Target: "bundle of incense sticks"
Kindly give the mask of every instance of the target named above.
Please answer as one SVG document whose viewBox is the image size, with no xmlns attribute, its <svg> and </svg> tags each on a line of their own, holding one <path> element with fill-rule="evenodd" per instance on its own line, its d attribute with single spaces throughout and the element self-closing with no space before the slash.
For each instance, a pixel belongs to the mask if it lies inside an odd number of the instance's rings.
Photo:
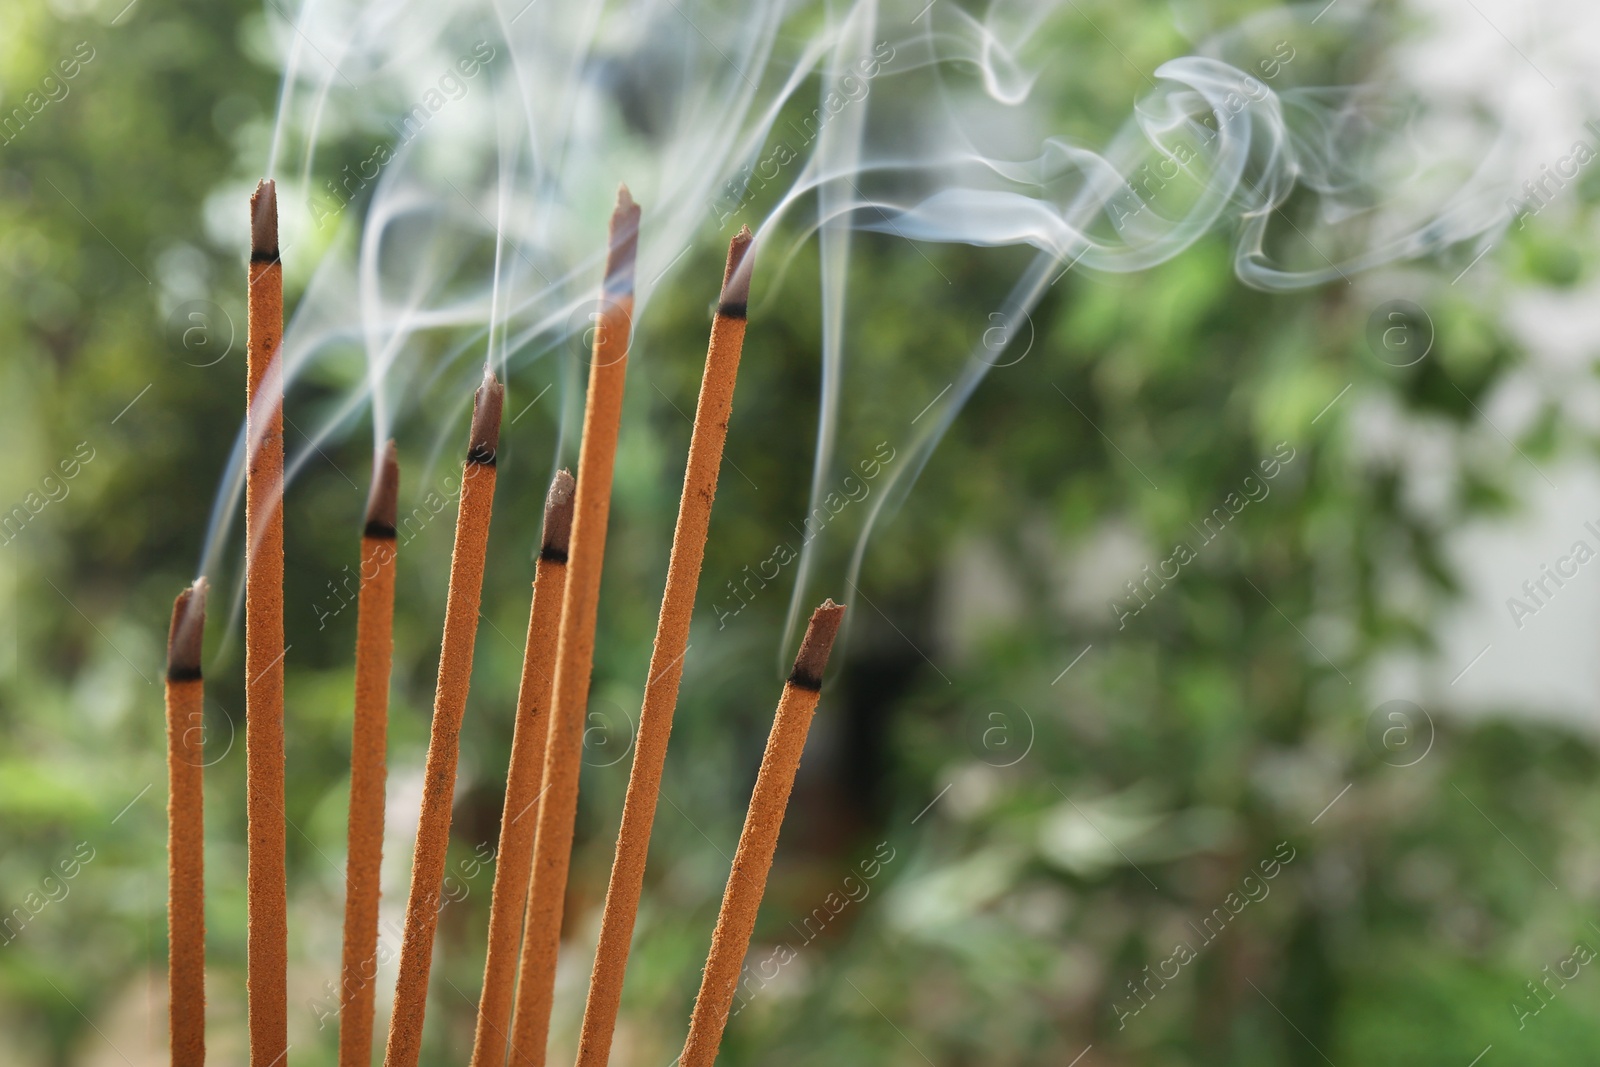
<svg viewBox="0 0 1600 1067">
<path fill-rule="evenodd" d="M 512 740 L 471 1067 L 544 1064 L 572 841 L 582 743 L 632 313 L 639 210 L 623 186 L 612 218 L 601 314 L 591 360 L 577 478 L 560 470 L 547 492 Z M 249 320 L 246 613 L 248 844 L 248 1011 L 251 1064 L 277 1065 L 287 1057 L 286 884 L 284 879 L 282 413 L 282 284 L 274 186 L 263 180 L 253 198 Z M 702 380 L 626 799 L 581 1036 L 578 1067 L 602 1067 L 608 1060 L 723 451 L 744 336 L 753 238 L 743 228 L 730 245 Z M 429 979 L 488 543 L 504 391 L 488 366 L 475 396 L 452 554 L 436 692 L 385 1066 L 415 1067 L 420 1057 Z M 361 538 L 339 1046 L 340 1067 L 369 1067 L 372 1047 L 395 578 L 398 467 L 393 440 L 377 452 Z M 815 611 L 779 703 L 728 881 L 681 1063 L 709 1067 L 716 1055 L 843 609 L 829 600 Z M 168 649 L 169 914 L 172 1063 L 189 1067 L 204 1063 L 203 694 L 200 668 L 206 582 L 200 578 L 175 602 Z"/>
<path fill-rule="evenodd" d="M 524 909 L 530 877 L 537 815 L 534 809 L 540 798 L 548 733 L 550 701 L 561 614 L 566 586 L 574 506 L 575 481 L 564 469 L 557 474 L 548 495 L 532 597 L 492 894 L 485 971 L 479 1005 L 472 1065 L 502 1064 L 510 1025 L 513 987 L 522 940 Z"/>
</svg>

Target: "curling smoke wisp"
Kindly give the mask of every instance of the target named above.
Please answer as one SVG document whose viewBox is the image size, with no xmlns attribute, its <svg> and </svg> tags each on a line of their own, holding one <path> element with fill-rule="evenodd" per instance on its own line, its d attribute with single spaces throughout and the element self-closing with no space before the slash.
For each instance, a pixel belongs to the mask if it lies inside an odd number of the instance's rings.
<svg viewBox="0 0 1600 1067">
<path fill-rule="evenodd" d="M 1475 256 L 1516 218 L 1507 206 L 1527 172 L 1530 149 L 1471 97 L 1431 98 L 1397 61 L 1398 13 L 1358 1 L 1271 9 L 1142 69 L 1099 26 L 1114 12 L 1065 0 L 998 0 L 976 15 L 949 1 L 815 5 L 647 0 L 617 5 L 547 1 L 305 0 L 292 19 L 268 4 L 264 34 L 284 73 L 268 158 L 246 161 L 278 182 L 284 262 L 300 298 L 283 339 L 284 380 L 290 397 L 309 369 L 345 390 L 290 454 L 290 479 L 324 442 L 369 421 L 377 445 L 403 427 L 442 454 L 462 433 L 472 381 L 485 359 L 503 382 L 535 360 L 565 359 L 561 430 L 552 467 L 571 460 L 582 351 L 599 309 L 603 224 L 619 180 L 648 208 L 639 244 L 635 328 L 647 325 L 652 299 L 692 246 L 721 246 L 742 223 L 754 230 L 765 266 L 752 297 L 753 316 L 778 286 L 816 284 L 821 297 L 821 391 L 811 493 L 814 506 L 832 480 L 855 314 L 850 301 L 852 246 L 864 232 L 898 240 L 932 267 L 929 300 L 939 300 L 935 244 L 1035 249 L 996 316 L 1019 325 L 1064 271 L 1137 272 L 1171 259 L 1211 233 L 1228 235 L 1239 281 L 1269 291 L 1348 282 L 1355 273 L 1398 259 Z M 974 346 L 948 396 L 922 425 L 871 507 L 849 563 L 853 582 L 875 522 L 904 497 L 963 404 L 1005 353 Z M 213 574 L 239 503 L 247 442 L 241 436 L 218 494 L 201 570 Z M 1110 52 L 1135 71 L 1141 90 L 1095 137 L 1096 114 L 1115 113 L 1082 74 Z M 809 596 L 816 544 L 808 542 L 796 567 L 788 630 Z M 814 283 L 792 275 L 795 252 L 814 240 L 820 272 Z"/>
</svg>

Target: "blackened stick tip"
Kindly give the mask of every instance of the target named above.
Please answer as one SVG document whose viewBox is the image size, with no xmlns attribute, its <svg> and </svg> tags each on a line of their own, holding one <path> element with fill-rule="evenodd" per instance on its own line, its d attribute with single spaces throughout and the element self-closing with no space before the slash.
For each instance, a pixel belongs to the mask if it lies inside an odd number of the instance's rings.
<svg viewBox="0 0 1600 1067">
<path fill-rule="evenodd" d="M 740 318 L 745 317 L 749 296 L 753 263 L 748 257 L 754 238 L 748 226 L 743 226 L 730 242 L 718 310 L 720 314 Z"/>
<path fill-rule="evenodd" d="M 376 453 L 374 459 L 374 474 L 365 516 L 366 536 L 394 537 L 397 518 L 399 477 L 396 444 L 391 438 Z"/>
<path fill-rule="evenodd" d="M 201 678 L 201 659 L 207 585 L 205 578 L 196 578 L 192 585 L 181 592 L 175 600 L 168 643 L 168 679 L 174 681 L 197 680 Z"/>
<path fill-rule="evenodd" d="M 276 260 L 279 254 L 278 215 L 275 182 L 265 178 L 260 180 L 251 200 L 251 229 L 252 259 Z"/>
<path fill-rule="evenodd" d="M 496 379 L 490 366 L 486 364 L 484 368 L 484 376 L 475 396 L 468 457 L 469 462 L 490 466 L 494 465 L 497 453 L 505 387 Z"/>
<path fill-rule="evenodd" d="M 615 208 L 611 218 L 605 278 L 605 291 L 616 296 L 632 296 L 634 288 L 634 274 L 641 209 L 633 199 L 626 185 L 620 185 Z"/>
<path fill-rule="evenodd" d="M 568 556 L 575 501 L 575 479 L 567 469 L 559 470 L 552 482 L 545 505 L 541 551 L 541 558 L 557 562 L 565 562 Z"/>
<path fill-rule="evenodd" d="M 830 653 L 845 612 L 845 606 L 834 603 L 831 598 L 824 601 L 812 614 L 789 680 L 791 685 L 815 691 L 820 690 Z"/>
</svg>

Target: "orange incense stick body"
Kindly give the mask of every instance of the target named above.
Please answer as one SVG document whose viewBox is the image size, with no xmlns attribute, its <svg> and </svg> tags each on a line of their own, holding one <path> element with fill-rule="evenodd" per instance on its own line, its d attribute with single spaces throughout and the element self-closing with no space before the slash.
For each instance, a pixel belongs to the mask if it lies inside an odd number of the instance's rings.
<svg viewBox="0 0 1600 1067">
<path fill-rule="evenodd" d="M 600 585 L 633 308 L 633 277 L 639 210 L 623 187 L 612 220 L 601 320 L 595 333 L 578 467 L 574 522 L 554 681 L 532 872 L 526 910 L 524 944 L 512 1024 L 510 1062 L 518 1067 L 542 1067 L 545 1057 L 577 801 L 583 732 L 593 655 Z"/>
<path fill-rule="evenodd" d="M 822 675 L 845 608 L 828 600 L 813 613 L 794 668 L 781 697 L 731 869 L 684 1049 L 678 1061 L 680 1067 L 713 1067 L 777 846 L 778 836 L 820 692 Z"/>
<path fill-rule="evenodd" d="M 283 487 L 283 369 L 280 349 L 283 329 L 283 275 L 279 256 L 275 184 L 263 179 L 252 199 L 252 255 L 249 269 L 246 433 L 247 445 L 246 510 L 247 550 L 245 633 L 247 828 L 247 990 L 250 1063 L 263 1066 L 280 1062 L 287 1054 L 287 944 L 284 781 Z"/>
<path fill-rule="evenodd" d="M 200 658 L 205 606 L 205 580 L 200 579 L 178 596 L 174 607 L 169 640 L 166 685 L 166 717 L 168 748 L 169 971 L 171 1063 L 175 1067 L 202 1067 L 205 1060 L 203 775 L 204 761 L 203 685 Z"/>
<path fill-rule="evenodd" d="M 398 473 L 395 445 L 391 439 L 375 458 L 373 483 L 361 541 L 361 567 L 358 603 L 345 906 L 339 1020 L 339 1067 L 369 1067 L 371 1059 L 385 801 L 387 716 L 393 645 L 392 634 L 397 555 L 396 533 Z"/>
<path fill-rule="evenodd" d="M 495 463 L 504 391 L 487 366 L 476 398 L 468 456 L 464 465 L 433 716 L 394 1004 L 384 1063 L 388 1067 L 416 1067 L 420 1054 L 429 975 L 451 822 L 461 724 L 468 694 L 496 475 Z"/>
</svg>

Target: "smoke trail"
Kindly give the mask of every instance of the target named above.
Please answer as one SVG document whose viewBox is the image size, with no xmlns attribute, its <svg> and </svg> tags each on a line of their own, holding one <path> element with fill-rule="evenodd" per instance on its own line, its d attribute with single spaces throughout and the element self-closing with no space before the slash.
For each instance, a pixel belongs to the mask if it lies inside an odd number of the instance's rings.
<svg viewBox="0 0 1600 1067">
<path fill-rule="evenodd" d="M 1236 274 L 1244 284 L 1275 291 L 1341 281 L 1391 260 L 1478 252 L 1512 220 L 1505 203 L 1531 168 L 1528 143 L 1471 99 L 1433 99 L 1372 43 L 1399 37 L 1393 17 L 1360 1 L 1270 10 L 1143 71 L 1076 0 L 997 0 L 977 15 L 949 3 L 727 4 L 642 0 L 613 7 L 558 1 L 307 0 L 289 22 L 275 3 L 266 8 L 285 72 L 265 169 L 280 180 L 286 265 L 305 292 L 284 335 L 286 388 L 313 366 L 342 368 L 348 391 L 291 456 L 291 475 L 324 443 L 369 417 L 376 444 L 403 425 L 429 434 L 435 458 L 459 435 L 483 356 L 507 379 L 520 367 L 573 353 L 593 310 L 612 190 L 624 179 L 649 210 L 640 245 L 636 320 L 647 316 L 653 293 L 695 243 L 722 244 L 729 227 L 748 220 L 766 248 L 763 288 L 789 283 L 784 266 L 814 236 L 820 253 L 821 383 L 808 515 L 826 494 L 846 419 L 844 382 L 854 359 L 851 258 L 857 230 L 901 239 L 938 274 L 924 243 L 1038 249 L 997 315 L 1016 327 L 1065 270 L 1137 272 L 1174 258 L 1210 233 L 1231 233 Z M 857 580 L 870 533 L 899 502 L 1000 353 L 975 346 L 949 394 L 873 504 L 849 560 L 848 579 Z M 1125 119 L 1094 139 L 1061 132 L 1095 126 L 1068 108 L 1083 98 L 1074 59 L 1115 53 L 1145 85 Z M 217 496 L 201 568 L 214 576 L 239 501 L 245 442 L 239 441 Z M 822 538 L 808 538 L 797 566 L 787 630 L 810 597 Z M 560 365 L 561 449 L 571 449 L 579 383 L 573 358 Z"/>
</svg>

